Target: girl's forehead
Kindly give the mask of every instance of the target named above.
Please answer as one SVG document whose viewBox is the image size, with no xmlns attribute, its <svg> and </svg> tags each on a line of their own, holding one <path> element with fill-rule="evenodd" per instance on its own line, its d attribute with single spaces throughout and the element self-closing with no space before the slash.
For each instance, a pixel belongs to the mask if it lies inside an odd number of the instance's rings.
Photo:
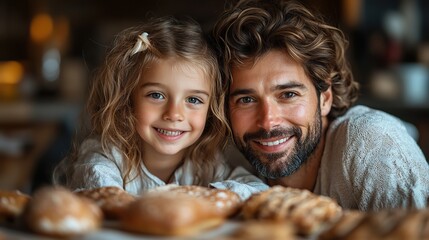
<svg viewBox="0 0 429 240">
<path fill-rule="evenodd" d="M 145 75 L 148 73 L 150 74 L 154 69 L 160 69 L 160 65 L 163 70 L 178 74 L 187 74 L 198 75 L 210 86 L 212 86 L 214 81 L 211 76 L 209 69 L 209 67 L 204 65 L 201 61 L 193 60 L 186 59 L 177 57 L 169 57 L 167 58 L 163 58 L 157 59 L 153 61 L 144 67 L 142 74 Z"/>
</svg>

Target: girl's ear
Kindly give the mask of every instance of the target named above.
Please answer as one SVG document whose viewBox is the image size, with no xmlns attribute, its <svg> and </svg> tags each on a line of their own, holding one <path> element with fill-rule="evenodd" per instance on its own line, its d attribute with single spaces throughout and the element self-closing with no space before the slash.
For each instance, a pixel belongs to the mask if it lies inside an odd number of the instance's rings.
<svg viewBox="0 0 429 240">
<path fill-rule="evenodd" d="M 320 94 L 320 103 L 321 115 L 323 116 L 327 116 L 329 113 L 331 109 L 333 99 L 332 90 L 330 86 L 328 89 Z"/>
</svg>

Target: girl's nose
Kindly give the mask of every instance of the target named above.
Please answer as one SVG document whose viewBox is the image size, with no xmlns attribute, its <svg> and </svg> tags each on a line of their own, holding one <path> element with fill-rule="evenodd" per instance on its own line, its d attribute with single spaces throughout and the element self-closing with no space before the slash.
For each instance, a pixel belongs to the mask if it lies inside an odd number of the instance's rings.
<svg viewBox="0 0 429 240">
<path fill-rule="evenodd" d="M 163 120 L 170 121 L 183 121 L 184 119 L 183 108 L 180 104 L 174 103 L 170 103 L 167 107 L 167 108 L 163 115 Z"/>
</svg>

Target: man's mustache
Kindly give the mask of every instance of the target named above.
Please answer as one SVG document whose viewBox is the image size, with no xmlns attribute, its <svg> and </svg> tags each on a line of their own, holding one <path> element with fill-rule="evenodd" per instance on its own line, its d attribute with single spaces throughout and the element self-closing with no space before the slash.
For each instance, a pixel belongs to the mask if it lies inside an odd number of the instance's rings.
<svg viewBox="0 0 429 240">
<path fill-rule="evenodd" d="M 288 137 L 294 135 L 298 137 L 298 139 L 300 139 L 302 134 L 302 132 L 300 128 L 296 127 L 291 127 L 289 128 L 277 128 L 270 131 L 266 131 L 265 129 L 259 129 L 258 131 L 244 134 L 243 139 L 246 142 L 254 140 L 268 139 L 273 138 L 277 138 Z"/>
</svg>

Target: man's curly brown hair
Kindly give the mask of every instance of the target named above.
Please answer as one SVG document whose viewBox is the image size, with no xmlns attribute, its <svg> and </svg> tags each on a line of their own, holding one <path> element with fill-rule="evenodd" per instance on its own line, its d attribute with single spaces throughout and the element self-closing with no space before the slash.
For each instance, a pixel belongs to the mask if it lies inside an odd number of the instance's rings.
<svg viewBox="0 0 429 240">
<path fill-rule="evenodd" d="M 294 60 L 302 65 L 307 76 L 311 79 L 319 94 L 331 87 L 333 94 L 333 105 L 328 117 L 333 119 L 344 114 L 346 110 L 352 106 L 358 97 L 359 85 L 353 78 L 349 64 L 346 58 L 346 50 L 348 43 L 342 31 L 325 23 L 321 16 L 310 11 L 302 5 L 294 1 L 278 0 L 243 0 L 224 11 L 214 28 L 212 34 L 215 47 L 218 52 L 219 60 L 222 70 L 225 91 L 228 93 L 232 78 L 230 70 L 234 67 L 255 62 L 266 53 L 272 50 L 279 50 L 287 52 Z"/>
</svg>

